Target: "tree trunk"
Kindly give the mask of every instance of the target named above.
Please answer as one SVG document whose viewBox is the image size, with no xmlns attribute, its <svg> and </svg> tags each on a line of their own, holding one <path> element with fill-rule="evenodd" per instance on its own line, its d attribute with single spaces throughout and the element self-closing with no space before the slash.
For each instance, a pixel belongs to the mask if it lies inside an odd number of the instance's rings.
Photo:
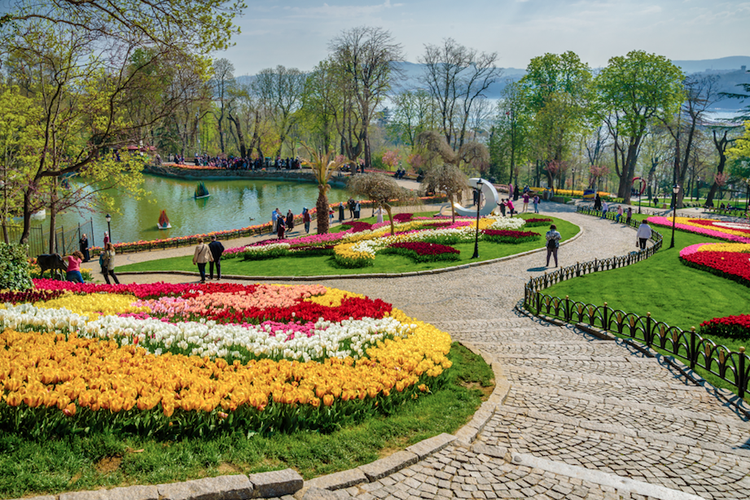
<svg viewBox="0 0 750 500">
<path fill-rule="evenodd" d="M 246 158 L 247 150 L 244 135 L 241 128 L 238 118 L 237 120 L 231 113 L 228 116 L 231 122 L 234 124 L 235 128 L 240 149 L 241 158 Z"/>
<path fill-rule="evenodd" d="M 713 132 L 713 141 L 719 155 L 719 163 L 717 167 L 717 174 L 723 174 L 726 163 L 726 150 L 727 146 L 730 141 L 727 138 L 728 130 L 724 131 L 722 136 L 718 138 L 715 129 Z M 706 199 L 706 205 L 712 205 L 714 198 L 719 187 L 715 180 L 710 189 Z"/>
<path fill-rule="evenodd" d="M 384 204 L 384 205 L 389 218 L 391 231 L 391 232 L 392 237 L 395 233 L 395 228 L 392 215 L 392 208 L 388 203 Z"/>
<path fill-rule="evenodd" d="M 319 186 L 319 195 L 316 203 L 317 219 L 317 234 L 327 234 L 329 229 L 328 199 L 327 196 L 327 185 Z"/>
<path fill-rule="evenodd" d="M 55 246 L 56 204 L 56 180 L 53 180 L 53 184 L 54 186 L 51 194 L 50 207 L 50 217 L 49 240 L 49 249 L 48 254 L 54 254 L 56 249 Z"/>
</svg>

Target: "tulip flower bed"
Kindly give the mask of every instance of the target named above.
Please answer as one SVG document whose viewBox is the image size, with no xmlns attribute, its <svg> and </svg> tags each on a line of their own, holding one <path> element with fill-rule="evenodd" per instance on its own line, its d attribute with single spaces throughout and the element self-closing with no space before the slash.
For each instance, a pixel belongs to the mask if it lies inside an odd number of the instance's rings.
<svg viewBox="0 0 750 500">
<path fill-rule="evenodd" d="M 737 315 L 720 318 L 715 318 L 700 324 L 700 333 L 704 335 L 712 335 L 729 338 L 734 338 L 744 340 L 750 338 L 750 314 Z"/>
<path fill-rule="evenodd" d="M 412 319 L 382 301 L 318 285 L 295 286 L 218 284 L 86 285 L 37 279 L 35 292 L 10 296 L 0 311 L 0 378 L 4 401 L 0 405 L 0 424 L 4 430 L 39 435 L 49 432 L 77 432 L 88 429 L 135 433 L 192 435 L 239 428 L 258 432 L 329 429 L 367 415 L 385 412 L 442 384 L 444 370 L 449 368 L 450 337 L 431 326 Z"/>
<path fill-rule="evenodd" d="M 483 240 L 490 241 L 497 243 L 507 243 L 516 244 L 524 242 L 536 240 L 541 238 L 540 234 L 532 232 L 524 231 L 496 230 L 487 229 L 482 232 Z"/>
<path fill-rule="evenodd" d="M 686 247 L 680 251 L 680 260 L 686 265 L 704 270 L 736 281 L 750 287 L 750 244 L 740 243 L 700 243 Z"/>
<path fill-rule="evenodd" d="M 533 227 L 546 226 L 552 223 L 552 219 L 548 218 L 527 218 L 526 221 L 525 227 Z"/>
<path fill-rule="evenodd" d="M 750 224 L 744 223 L 727 222 L 718 220 L 708 219 L 694 219 L 683 217 L 676 217 L 674 220 L 676 229 L 711 237 L 739 243 L 750 243 Z M 652 216 L 647 219 L 647 223 L 668 227 L 672 227 L 672 218 L 657 216 Z"/>
<path fill-rule="evenodd" d="M 383 250 L 383 253 L 389 253 L 403 255 L 409 257 L 416 262 L 431 262 L 443 260 L 459 260 L 460 251 L 450 246 L 432 243 L 418 242 L 398 242 L 390 245 Z"/>
</svg>

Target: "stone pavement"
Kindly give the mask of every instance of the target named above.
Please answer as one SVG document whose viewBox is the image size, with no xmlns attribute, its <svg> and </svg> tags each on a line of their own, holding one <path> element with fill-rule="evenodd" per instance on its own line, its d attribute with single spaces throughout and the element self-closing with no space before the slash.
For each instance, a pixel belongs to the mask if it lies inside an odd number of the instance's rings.
<svg viewBox="0 0 750 500">
<path fill-rule="evenodd" d="M 414 317 L 433 323 L 459 340 L 478 348 L 493 364 L 500 383 L 510 387 L 503 402 L 494 406 L 494 414 L 469 446 L 454 443 L 413 465 L 378 480 L 327 493 L 326 498 L 442 498 L 637 499 L 750 498 L 750 423 L 705 387 L 694 386 L 678 373 L 622 343 L 597 339 L 569 327 L 558 327 L 519 314 L 514 308 L 529 277 L 544 272 L 544 254 L 536 253 L 507 261 L 447 273 L 398 278 L 326 280 L 320 283 L 384 299 Z M 560 248 L 561 265 L 624 254 L 635 249 L 635 233 L 628 227 L 571 212 L 569 207 L 544 203 L 543 208 L 584 228 L 582 236 Z M 156 281 L 157 275 L 138 279 Z M 182 277 L 171 276 L 170 281 L 186 280 Z"/>
</svg>

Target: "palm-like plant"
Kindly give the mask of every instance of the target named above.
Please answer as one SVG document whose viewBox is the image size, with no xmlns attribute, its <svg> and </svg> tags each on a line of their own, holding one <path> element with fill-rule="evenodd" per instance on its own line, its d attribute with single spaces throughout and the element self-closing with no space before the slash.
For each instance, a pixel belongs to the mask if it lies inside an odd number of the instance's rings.
<svg viewBox="0 0 750 500">
<path fill-rule="evenodd" d="M 311 168 L 318 184 L 319 193 L 316 204 L 317 220 L 317 234 L 327 234 L 329 228 L 328 205 L 328 199 L 327 195 L 330 188 L 328 181 L 335 170 L 345 164 L 345 162 L 335 158 L 333 152 L 323 152 L 314 150 L 306 146 L 305 147 L 311 159 L 302 162 Z"/>
</svg>

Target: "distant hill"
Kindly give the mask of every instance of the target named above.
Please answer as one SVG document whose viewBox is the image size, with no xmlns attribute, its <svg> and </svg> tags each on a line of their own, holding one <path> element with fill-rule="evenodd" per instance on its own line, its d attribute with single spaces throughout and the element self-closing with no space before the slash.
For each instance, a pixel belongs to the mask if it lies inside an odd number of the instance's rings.
<svg viewBox="0 0 750 500">
<path fill-rule="evenodd" d="M 678 66 L 688 75 L 695 74 L 717 75 L 719 79 L 717 85 L 719 92 L 727 92 L 732 93 L 742 91 L 737 85 L 743 83 L 750 83 L 750 74 L 747 70 L 750 66 L 750 56 L 732 56 L 717 59 L 695 60 L 674 60 L 673 63 Z M 403 74 L 404 78 L 394 88 L 395 93 L 406 89 L 424 88 L 424 84 L 420 80 L 423 74 L 424 65 L 410 62 L 393 63 Z M 486 97 L 490 99 L 499 99 L 506 84 L 510 81 L 519 81 L 526 73 L 525 69 L 513 68 L 502 68 L 503 74 L 499 81 L 490 86 L 485 93 Z M 715 103 L 712 108 L 716 110 L 735 110 L 747 106 L 750 102 L 742 103 L 738 100 L 731 100 L 725 99 Z M 255 77 L 251 75 L 238 76 L 236 80 L 242 84 L 250 84 Z"/>
</svg>

